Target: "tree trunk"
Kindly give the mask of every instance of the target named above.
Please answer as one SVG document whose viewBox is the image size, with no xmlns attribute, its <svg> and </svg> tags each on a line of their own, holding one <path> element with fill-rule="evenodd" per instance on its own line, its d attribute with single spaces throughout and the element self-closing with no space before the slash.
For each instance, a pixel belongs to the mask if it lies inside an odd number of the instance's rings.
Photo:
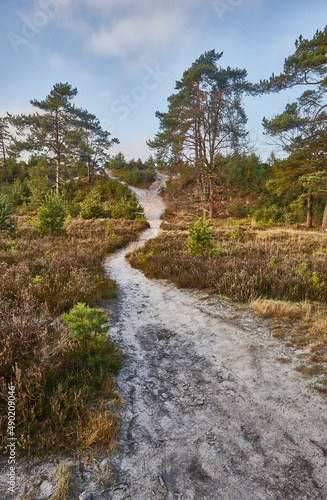
<svg viewBox="0 0 327 500">
<path fill-rule="evenodd" d="M 312 222 L 312 197 L 310 194 L 307 199 L 307 215 L 306 228 L 308 229 L 313 227 Z"/>
<path fill-rule="evenodd" d="M 210 177 L 209 182 L 209 219 L 212 219 L 214 216 L 214 208 L 213 183 L 212 177 Z"/>
<path fill-rule="evenodd" d="M 60 195 L 60 170 L 61 156 L 60 151 L 61 151 L 60 147 L 59 138 L 59 116 L 58 107 L 55 112 L 55 125 L 56 131 L 55 129 L 56 147 L 56 164 L 57 162 L 56 169 L 56 193 L 59 198 Z"/>
<path fill-rule="evenodd" d="M 326 233 L 327 231 L 327 203 L 326 203 L 323 216 L 322 225 L 320 231 L 322 233 Z"/>
<path fill-rule="evenodd" d="M 91 172 L 90 159 L 87 160 L 88 176 L 88 184 L 91 184 Z M 89 139 L 87 131 L 86 134 L 86 143 L 88 151 L 89 154 Z"/>
<path fill-rule="evenodd" d="M 56 192 L 57 196 L 60 196 L 60 157 L 61 156 L 57 155 L 56 176 Z"/>
<path fill-rule="evenodd" d="M 4 139 L 2 135 L 2 147 L 3 151 L 4 165 L 5 181 L 6 183 L 7 181 L 7 177 L 8 177 L 7 173 L 7 169 L 6 152 L 5 148 Z"/>
</svg>

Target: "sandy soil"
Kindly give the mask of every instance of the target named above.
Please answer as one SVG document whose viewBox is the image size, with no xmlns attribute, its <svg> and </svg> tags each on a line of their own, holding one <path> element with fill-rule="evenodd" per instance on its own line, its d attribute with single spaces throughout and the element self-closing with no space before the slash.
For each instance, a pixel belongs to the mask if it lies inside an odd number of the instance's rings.
<svg viewBox="0 0 327 500">
<path fill-rule="evenodd" d="M 296 358 L 296 351 L 274 340 L 263 324 L 244 312 L 237 314 L 229 303 L 218 298 L 210 302 L 201 299 L 202 294 L 182 291 L 163 281 L 150 281 L 139 271 L 131 268 L 125 260 L 126 250 L 122 250 L 105 262 L 111 277 L 117 282 L 120 301 L 110 332 L 128 356 L 117 382 L 125 402 L 122 418 L 121 450 L 113 461 L 119 473 L 119 484 L 100 498 L 143 500 L 158 499 L 192 500 L 217 499 L 255 500 L 260 499 L 327 499 L 326 458 L 320 450 L 307 441 L 308 437 L 327 446 L 327 425 L 326 400 L 311 391 L 309 383 L 294 372 L 294 363 L 282 364 L 276 358 Z M 160 214 L 164 207 L 156 191 L 163 182 L 162 178 L 147 191 L 136 190 L 152 228 L 143 233 L 141 243 L 158 232 Z"/>
</svg>

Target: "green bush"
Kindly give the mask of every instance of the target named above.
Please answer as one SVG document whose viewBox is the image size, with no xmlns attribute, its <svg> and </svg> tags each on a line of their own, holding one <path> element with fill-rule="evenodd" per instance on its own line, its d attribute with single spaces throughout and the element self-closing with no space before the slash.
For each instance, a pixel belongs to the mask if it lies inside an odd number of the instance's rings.
<svg viewBox="0 0 327 500">
<path fill-rule="evenodd" d="M 57 196 L 55 192 L 51 192 L 45 196 L 44 200 L 39 209 L 37 214 L 40 222 L 38 226 L 38 234 L 42 235 L 49 234 L 61 234 L 65 233 L 64 222 L 65 222 L 66 214 L 65 206 L 63 200 Z"/>
<path fill-rule="evenodd" d="M 253 207 L 249 204 L 245 204 L 245 205 L 237 201 L 236 201 L 231 204 L 231 208 L 230 210 L 231 214 L 235 214 L 236 217 L 241 218 L 245 218 L 251 216 L 253 212 Z"/>
<path fill-rule="evenodd" d="M 142 181 L 142 175 L 138 168 L 136 167 L 134 167 L 126 173 L 124 177 L 124 181 L 129 184 L 134 185 L 135 185 Z"/>
<path fill-rule="evenodd" d="M 215 228 L 211 227 L 211 221 L 206 219 L 205 214 L 202 219 L 198 219 L 194 224 L 190 224 L 189 227 L 187 247 L 192 255 L 196 255 L 200 254 L 204 250 L 213 250 L 213 244 L 211 238 Z"/>
<path fill-rule="evenodd" d="M 124 196 L 129 197 L 131 193 L 130 187 L 120 182 L 116 179 L 110 179 L 104 183 L 96 182 L 95 186 L 98 191 L 103 199 L 109 198 L 113 198 L 118 201 Z"/>
<path fill-rule="evenodd" d="M 9 193 L 9 199 L 13 206 L 20 206 L 27 202 L 29 198 L 31 193 L 28 182 L 26 178 L 22 180 L 18 177 L 11 186 Z"/>
<path fill-rule="evenodd" d="M 273 205 L 268 208 L 263 208 L 258 210 L 253 214 L 253 218 L 256 223 L 260 223 L 266 225 L 271 225 L 275 223 L 281 219 L 283 215 L 281 211 L 276 205 Z"/>
<path fill-rule="evenodd" d="M 55 182 L 55 166 L 50 163 L 45 159 L 40 159 L 37 164 L 30 167 L 28 171 L 29 177 L 28 185 L 30 190 L 30 196 L 31 202 L 34 206 L 38 207 L 42 202 L 45 196 L 53 189 Z"/>
<path fill-rule="evenodd" d="M 109 331 L 108 319 L 103 310 L 90 308 L 90 307 L 83 303 L 78 303 L 71 309 L 69 314 L 63 314 L 62 318 L 72 334 L 73 339 L 77 341 L 83 345 L 84 349 L 101 344 L 105 340 L 108 329 Z"/>
<path fill-rule="evenodd" d="M 135 193 L 133 193 L 129 200 L 124 197 L 114 205 L 110 207 L 111 217 L 115 219 L 120 219 L 141 220 L 145 220 L 144 212 L 142 207 L 137 201 Z"/>
<path fill-rule="evenodd" d="M 6 196 L 2 195 L 0 195 L 0 232 L 13 233 L 16 229 L 16 223 L 14 218 L 12 214 L 12 206 L 8 203 L 7 198 Z"/>
<path fill-rule="evenodd" d="M 156 176 L 155 167 L 151 166 L 152 167 L 148 167 L 146 171 L 146 179 L 149 183 L 150 182 L 154 181 Z"/>
<path fill-rule="evenodd" d="M 81 204 L 80 218 L 85 219 L 100 218 L 104 216 L 104 211 L 101 202 L 101 196 L 97 189 L 93 188 Z"/>
</svg>

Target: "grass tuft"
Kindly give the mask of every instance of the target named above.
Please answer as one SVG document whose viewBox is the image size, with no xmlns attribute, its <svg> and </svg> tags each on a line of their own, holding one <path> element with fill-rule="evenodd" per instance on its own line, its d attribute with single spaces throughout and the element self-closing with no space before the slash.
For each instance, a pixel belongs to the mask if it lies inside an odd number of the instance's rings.
<svg viewBox="0 0 327 500">
<path fill-rule="evenodd" d="M 77 494 L 76 468 L 74 465 L 65 463 L 66 462 L 61 462 L 58 468 L 57 489 L 55 495 L 53 496 L 53 500 L 65 500 L 68 496 L 72 496 Z"/>
<path fill-rule="evenodd" d="M 251 301 L 249 305 L 255 312 L 258 317 L 263 318 L 291 319 L 298 318 L 302 317 L 302 311 L 297 308 L 293 305 L 291 305 L 282 301 L 266 300 L 256 299 L 255 301 Z"/>
</svg>

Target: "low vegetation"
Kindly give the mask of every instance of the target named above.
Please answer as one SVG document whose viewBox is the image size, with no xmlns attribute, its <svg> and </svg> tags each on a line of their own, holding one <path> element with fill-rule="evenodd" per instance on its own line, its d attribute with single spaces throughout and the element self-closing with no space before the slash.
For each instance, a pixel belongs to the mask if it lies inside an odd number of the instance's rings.
<svg viewBox="0 0 327 500">
<path fill-rule="evenodd" d="M 218 255 L 205 247 L 200 254 L 188 250 L 188 234 L 163 234 L 156 239 L 147 242 L 142 251 L 148 257 L 140 263 L 137 250 L 130 258 L 131 263 L 145 272 L 147 276 L 157 278 L 168 278 L 180 287 L 191 288 L 213 288 L 217 293 L 226 295 L 236 301 L 244 302 L 261 297 L 294 301 L 308 300 L 325 302 L 327 298 L 327 237 L 313 234 L 308 235 L 293 231 L 279 230 L 264 231 L 247 229 L 242 227 L 232 228 L 216 228 L 212 241 L 215 248 L 219 246 L 220 251 Z"/>
<path fill-rule="evenodd" d="M 108 450 L 114 448 L 117 431 L 117 418 L 115 409 L 121 404 L 120 398 L 114 389 L 114 376 L 121 364 L 122 356 L 114 344 L 102 334 L 108 329 L 109 317 L 102 311 L 91 309 L 100 300 L 115 296 L 115 283 L 105 275 L 103 268 L 103 257 L 135 238 L 137 233 L 146 227 L 147 223 L 143 221 L 97 219 L 93 220 L 75 220 L 66 226 L 66 234 L 38 236 L 37 221 L 26 216 L 19 218 L 17 232 L 8 238 L 4 233 L 0 239 L 0 264 L 2 280 L 0 286 L 0 319 L 2 327 L 0 342 L 1 361 L 0 376 L 0 406 L 1 450 L 5 454 L 7 430 L 7 385 L 15 385 L 17 451 L 19 455 L 31 454 L 41 456 L 57 452 L 91 449 L 98 446 Z M 90 326 L 85 334 L 76 335 L 76 305 L 80 308 L 77 312 Z M 67 319 L 75 316 L 74 322 Z"/>
</svg>

